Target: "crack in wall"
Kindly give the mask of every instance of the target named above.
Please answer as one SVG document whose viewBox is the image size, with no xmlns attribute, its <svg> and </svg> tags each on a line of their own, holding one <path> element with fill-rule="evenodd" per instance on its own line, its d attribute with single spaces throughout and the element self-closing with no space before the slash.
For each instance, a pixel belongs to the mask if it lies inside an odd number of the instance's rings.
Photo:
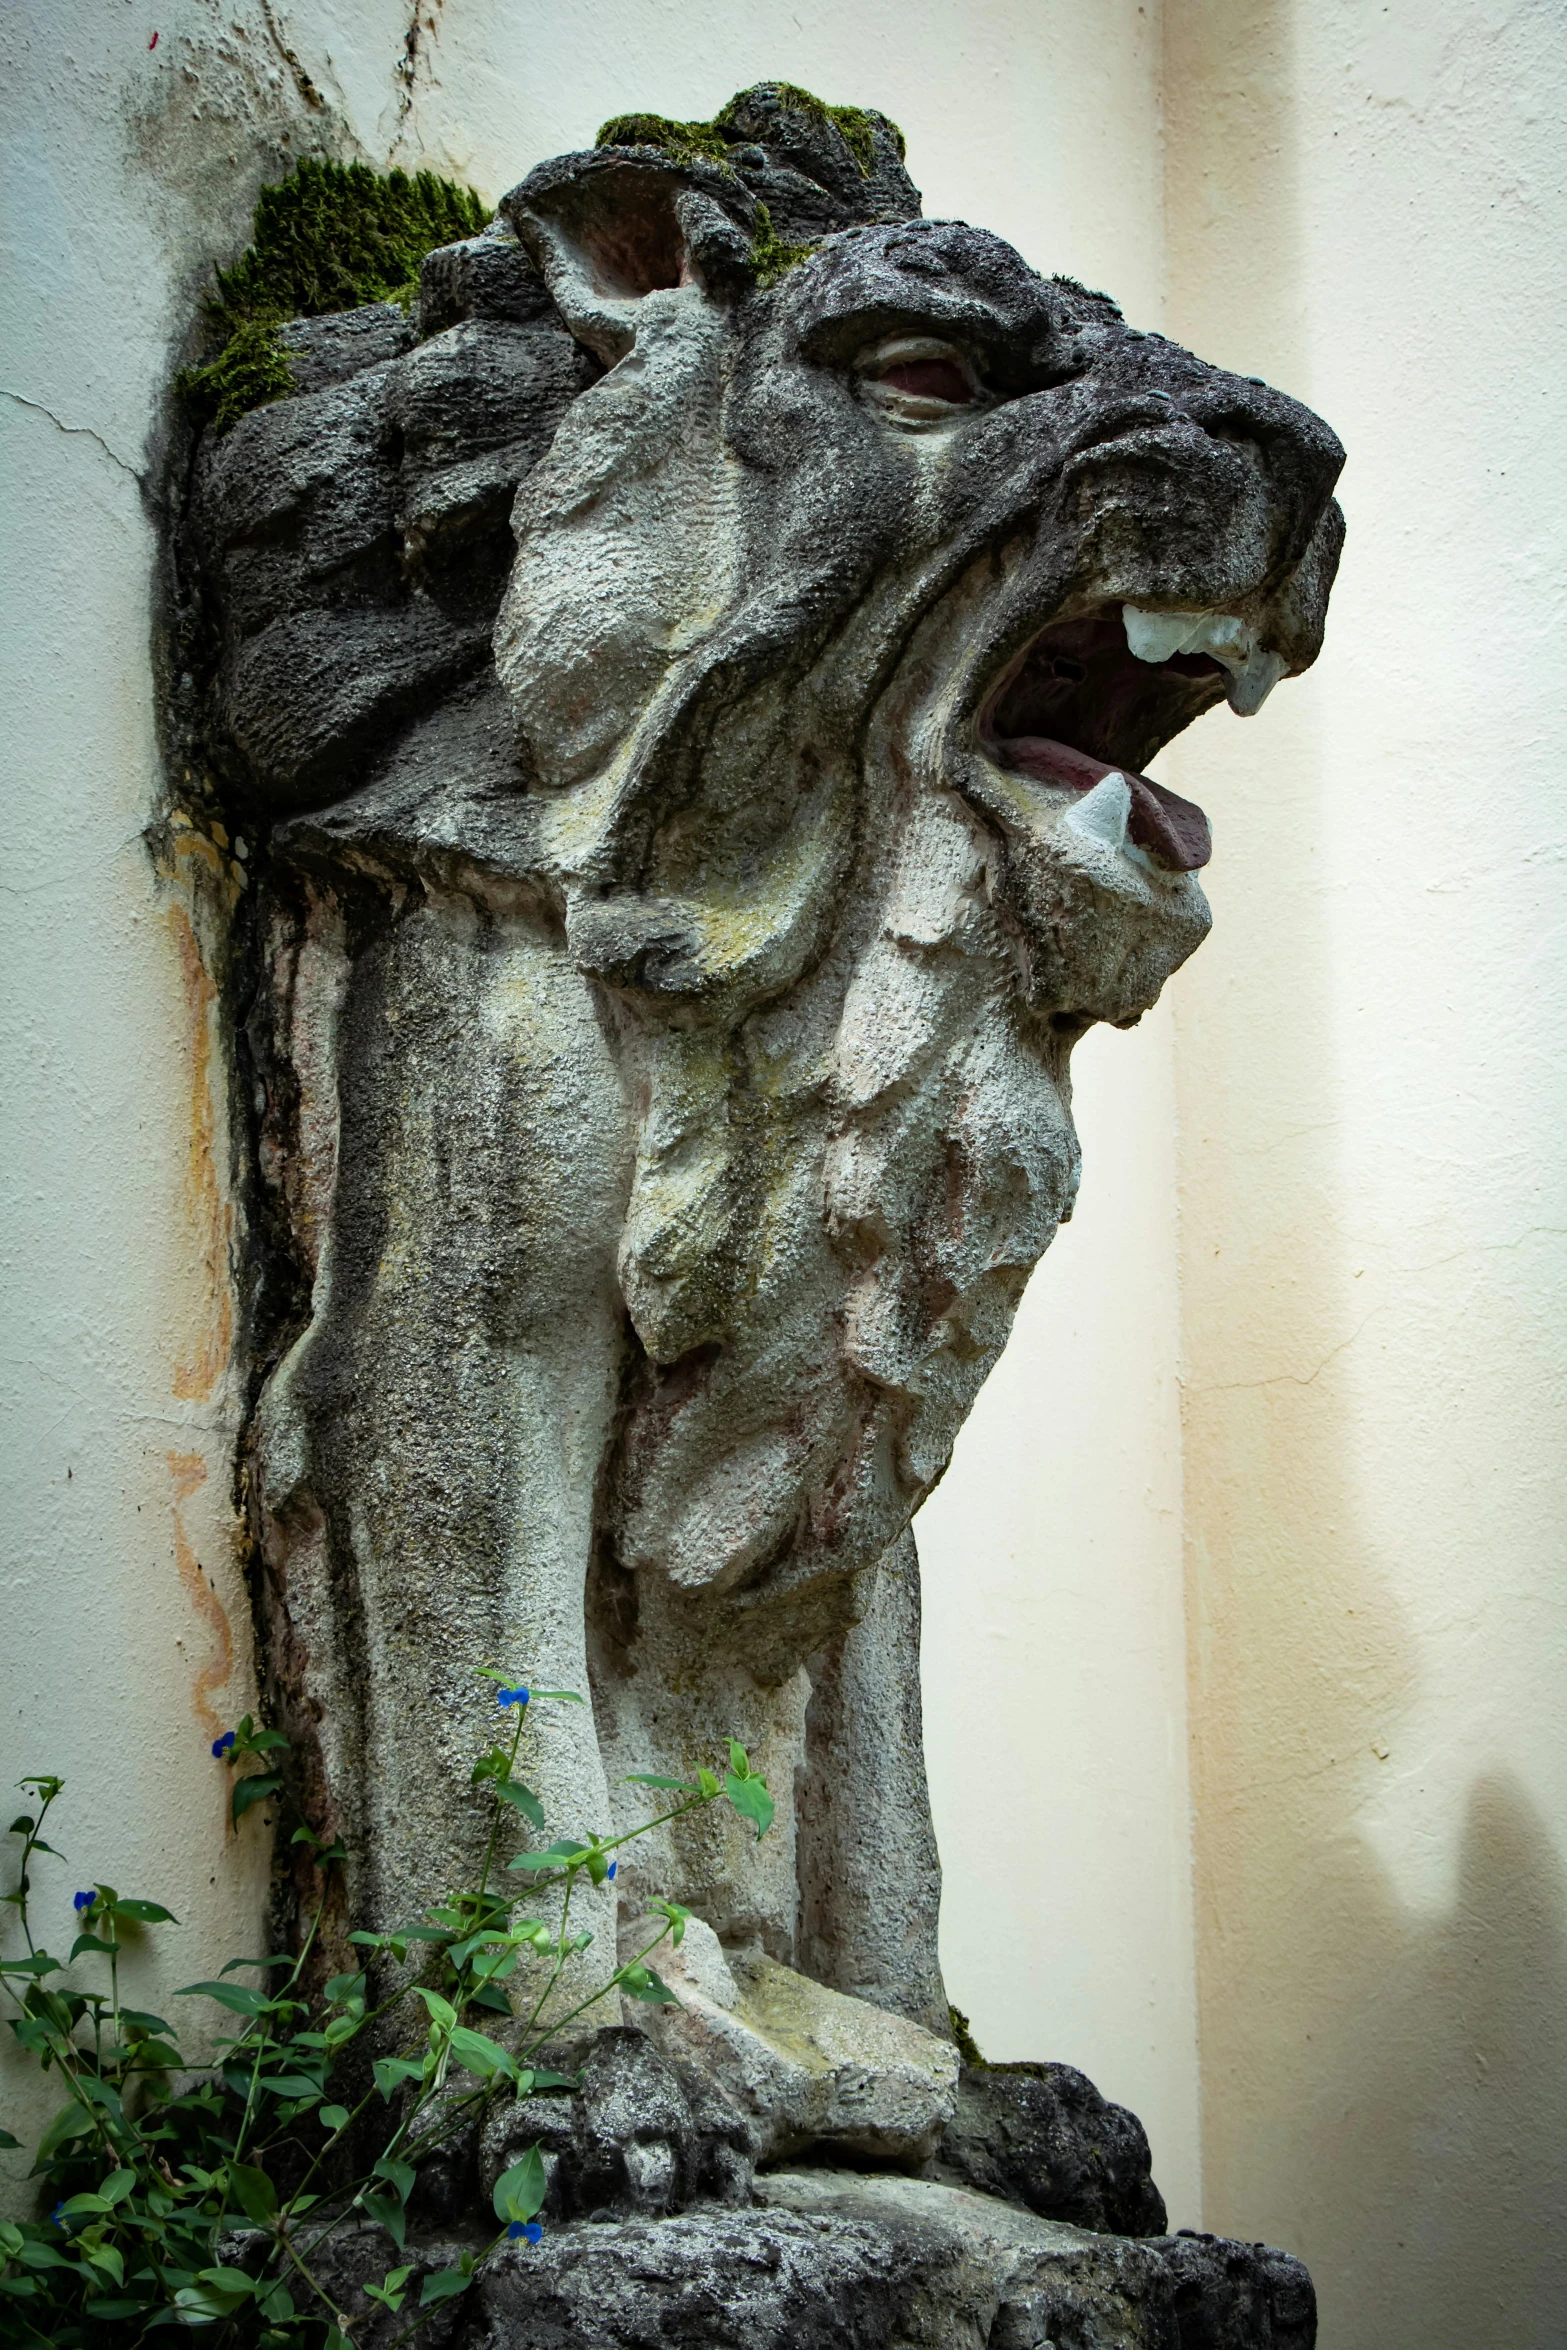
<svg viewBox="0 0 1567 2350">
<path fill-rule="evenodd" d="M 287 65 L 300 97 L 314 110 L 321 110 L 325 103 L 322 93 L 312 79 L 294 49 L 284 38 L 274 15 L 271 0 L 260 0 L 261 11 L 269 35 L 280 56 Z"/>
<path fill-rule="evenodd" d="M 144 485 L 145 477 L 141 471 L 122 457 L 93 427 L 67 423 L 45 404 L 18 393 L 8 387 L 0 387 L 0 395 L 20 406 L 45 416 L 61 433 L 70 436 L 83 436 L 93 440 L 114 463 L 140 485 Z"/>
</svg>

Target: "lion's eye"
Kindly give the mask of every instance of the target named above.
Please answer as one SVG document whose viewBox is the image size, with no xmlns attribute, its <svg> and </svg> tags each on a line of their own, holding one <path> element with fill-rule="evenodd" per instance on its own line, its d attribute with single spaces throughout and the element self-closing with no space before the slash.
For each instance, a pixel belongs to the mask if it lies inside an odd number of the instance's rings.
<svg viewBox="0 0 1567 2350">
<path fill-rule="evenodd" d="M 864 353 L 856 368 L 863 395 L 892 422 L 907 427 L 939 425 L 960 411 L 988 404 L 968 357 L 954 346 L 924 338 L 900 337 Z"/>
<path fill-rule="evenodd" d="M 883 386 L 953 404 L 971 404 L 975 392 L 956 362 L 945 359 L 922 359 L 895 365 L 882 372 L 876 380 Z"/>
</svg>

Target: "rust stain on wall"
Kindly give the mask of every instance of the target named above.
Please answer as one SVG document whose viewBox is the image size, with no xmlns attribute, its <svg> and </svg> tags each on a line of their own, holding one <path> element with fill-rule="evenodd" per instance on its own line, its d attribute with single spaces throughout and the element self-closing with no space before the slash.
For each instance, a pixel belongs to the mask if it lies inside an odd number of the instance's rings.
<svg viewBox="0 0 1567 2350">
<path fill-rule="evenodd" d="M 175 904 L 166 915 L 180 959 L 187 1014 L 190 1092 L 186 1187 L 205 1292 L 205 1334 L 197 1351 L 174 1368 L 173 1393 L 177 1399 L 201 1402 L 209 1399 L 229 1360 L 233 1333 L 233 1311 L 228 1278 L 233 1211 L 220 1186 L 215 1152 L 217 1124 L 213 1098 L 213 1015 L 217 993 L 187 911 Z"/>
<path fill-rule="evenodd" d="M 170 1450 L 166 1455 L 172 1480 L 175 1557 L 180 1578 L 195 1608 L 213 1634 L 217 1648 L 216 1657 L 196 1674 L 191 1691 L 194 1716 L 209 1739 L 218 1737 L 225 1725 L 211 1702 L 215 1693 L 226 1686 L 233 1672 L 234 1646 L 232 1630 L 226 1609 L 203 1572 L 181 1516 L 181 1506 L 207 1481 L 207 1464 L 201 1455 Z"/>
</svg>

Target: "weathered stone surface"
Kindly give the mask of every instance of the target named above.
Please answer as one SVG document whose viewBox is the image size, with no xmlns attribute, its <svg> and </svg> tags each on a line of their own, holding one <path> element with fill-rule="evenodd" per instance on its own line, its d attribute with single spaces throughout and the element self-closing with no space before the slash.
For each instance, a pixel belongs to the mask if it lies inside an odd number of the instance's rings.
<svg viewBox="0 0 1567 2350">
<path fill-rule="evenodd" d="M 680 1948 L 659 1952 L 660 1972 L 679 2003 L 671 2008 L 626 2000 L 626 2011 L 668 2056 L 682 2058 L 720 2084 L 750 2123 L 754 2156 L 763 2161 L 814 2144 L 826 2144 L 904 2164 L 929 2158 L 953 2115 L 959 2061 L 953 2045 L 904 2018 L 831 1990 L 755 1951 L 726 1953 L 709 1927 L 692 1919 Z M 640 1951 L 658 1922 L 642 1920 L 623 1931 L 622 1953 Z"/>
<path fill-rule="evenodd" d="M 937 2148 L 933 2176 L 1022 2205 L 1041 2216 L 1098 2231 L 1129 2236 L 1161 2236 L 1167 2223 L 1164 2203 L 1152 2179 L 1148 2139 L 1134 2114 L 1105 2100 L 1085 2076 L 1067 2065 L 1048 2064 L 963 2066 L 953 2115 Z"/>
<path fill-rule="evenodd" d="M 661 2050 L 639 2031 L 613 2026 L 595 2034 L 582 2055 L 579 2089 L 572 2096 L 538 2095 L 494 2109 L 485 2125 L 478 2151 L 478 2192 L 487 2200 L 496 2180 L 530 2145 L 540 2145 L 551 2181 L 544 2215 L 551 2220 L 627 2211 L 663 2215 L 702 2200 L 739 2205 L 751 2201 L 753 2142 L 747 2119 L 712 2073 Z"/>
<path fill-rule="evenodd" d="M 551 2229 L 537 2248 L 510 2247 L 442 2322 L 436 2340 L 467 2350 L 710 2350 L 1312 2350 L 1316 2328 L 1311 2284 L 1300 2264 L 1272 2250 L 1206 2238 L 1130 2240 L 1070 2229 L 943 2185 L 907 2179 L 805 2170 L 762 2178 L 760 2210 L 700 2209 L 675 2218 L 619 2220 Z M 388 2241 L 365 2230 L 336 2254 L 333 2283 L 378 2276 Z M 452 2265 L 468 2238 L 411 2240 L 407 2255 L 419 2270 Z M 393 2329 L 364 2328 L 367 2350 L 378 2350 Z"/>
</svg>

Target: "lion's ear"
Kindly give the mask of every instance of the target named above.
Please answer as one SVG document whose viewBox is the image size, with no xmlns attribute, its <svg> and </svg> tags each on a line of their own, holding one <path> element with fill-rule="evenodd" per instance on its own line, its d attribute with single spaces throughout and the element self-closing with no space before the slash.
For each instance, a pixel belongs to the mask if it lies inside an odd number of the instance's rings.
<svg viewBox="0 0 1567 2350">
<path fill-rule="evenodd" d="M 728 299 L 749 285 L 756 204 L 741 182 L 708 165 L 678 165 L 650 148 L 607 148 L 546 163 L 502 200 L 501 211 L 537 261 L 554 301 L 575 337 L 611 366 L 632 347 L 641 302 L 653 291 L 695 283 L 714 298 Z"/>
</svg>

